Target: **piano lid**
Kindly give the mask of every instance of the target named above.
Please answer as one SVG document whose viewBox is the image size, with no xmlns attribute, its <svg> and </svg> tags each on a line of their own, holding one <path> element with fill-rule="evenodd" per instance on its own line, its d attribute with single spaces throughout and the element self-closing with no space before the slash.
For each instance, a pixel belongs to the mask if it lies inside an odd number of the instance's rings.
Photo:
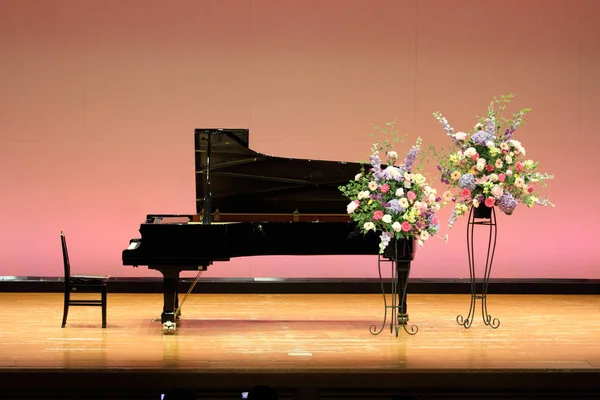
<svg viewBox="0 0 600 400">
<path fill-rule="evenodd" d="M 258 213 L 262 214 L 293 213 L 296 209 L 300 213 L 345 214 L 348 201 L 339 190 L 339 186 L 344 185 L 359 173 L 363 164 L 336 161 L 297 159 L 269 156 L 249 149 L 249 129 L 195 129 L 196 212 L 201 214 L 205 207 L 208 168 L 210 180 L 210 208 L 213 213 L 218 209 L 220 213 Z"/>
</svg>

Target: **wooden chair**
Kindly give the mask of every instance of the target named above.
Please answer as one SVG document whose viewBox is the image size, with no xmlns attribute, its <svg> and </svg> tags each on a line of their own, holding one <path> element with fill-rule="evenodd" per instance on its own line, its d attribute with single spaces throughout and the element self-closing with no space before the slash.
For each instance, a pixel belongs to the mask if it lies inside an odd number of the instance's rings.
<svg viewBox="0 0 600 400">
<path fill-rule="evenodd" d="M 64 269 L 64 307 L 62 323 L 62 329 L 66 324 L 69 306 L 100 306 L 102 309 L 102 328 L 106 328 L 107 283 L 109 276 L 79 275 L 71 275 L 71 271 L 65 235 L 61 230 L 61 241 Z M 91 299 L 79 300 L 71 299 L 71 294 L 74 292 L 100 293 L 101 299 Z"/>
</svg>

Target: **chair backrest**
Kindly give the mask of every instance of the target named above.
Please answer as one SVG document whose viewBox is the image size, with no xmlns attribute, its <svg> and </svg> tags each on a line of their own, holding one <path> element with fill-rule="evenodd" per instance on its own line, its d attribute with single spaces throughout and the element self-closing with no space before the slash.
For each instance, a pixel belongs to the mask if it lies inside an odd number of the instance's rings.
<svg viewBox="0 0 600 400">
<path fill-rule="evenodd" d="M 63 231 L 61 231 L 61 244 L 63 257 L 64 271 L 64 275 L 65 283 L 67 283 L 70 278 L 70 265 L 67 248 L 66 239 Z"/>
</svg>

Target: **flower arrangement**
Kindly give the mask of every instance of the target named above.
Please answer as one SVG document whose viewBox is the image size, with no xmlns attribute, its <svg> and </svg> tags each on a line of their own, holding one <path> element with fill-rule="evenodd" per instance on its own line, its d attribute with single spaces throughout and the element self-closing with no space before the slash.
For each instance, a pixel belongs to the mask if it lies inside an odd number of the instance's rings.
<svg viewBox="0 0 600 400">
<path fill-rule="evenodd" d="M 439 231 L 439 221 L 436 213 L 441 207 L 441 198 L 437 195 L 437 191 L 428 184 L 424 175 L 413 171 L 422 143 L 420 136 L 403 161 L 399 159 L 398 153 L 392 149 L 400 140 L 394 130 L 395 121 L 386 125 L 393 130 L 380 129 L 384 134 L 391 136 L 392 140 L 386 139 L 381 142 L 375 142 L 372 148 L 369 163 L 365 162 L 360 172 L 356 175 L 354 180 L 339 188 L 342 193 L 351 200 L 347 207 L 347 212 L 365 234 L 371 231 L 381 231 L 380 242 L 380 254 L 382 254 L 392 239 L 415 239 L 420 247 L 433 235 Z M 381 155 L 383 155 L 388 165 L 382 165 Z"/>
<path fill-rule="evenodd" d="M 521 142 L 513 138 L 515 131 L 525 123 L 525 116 L 531 109 L 525 108 L 513 114 L 511 119 L 506 119 L 503 114 L 514 95 L 510 93 L 490 102 L 486 117 L 478 117 L 478 122 L 470 132 L 456 132 L 439 111 L 433 114 L 442 126 L 454 145 L 454 149 L 441 159 L 437 167 L 441 176 L 441 181 L 452 188 L 443 193 L 444 205 L 454 201 L 454 208 L 448 224 L 450 229 L 456 220 L 466 214 L 470 206 L 491 208 L 496 206 L 507 215 L 512 215 L 519 202 L 530 208 L 535 205 L 554 206 L 550 201 L 537 194 L 533 184 L 538 183 L 543 186 L 547 186 L 546 181 L 554 178 L 554 175 L 537 172 L 538 162 L 526 158 L 526 151 Z"/>
</svg>

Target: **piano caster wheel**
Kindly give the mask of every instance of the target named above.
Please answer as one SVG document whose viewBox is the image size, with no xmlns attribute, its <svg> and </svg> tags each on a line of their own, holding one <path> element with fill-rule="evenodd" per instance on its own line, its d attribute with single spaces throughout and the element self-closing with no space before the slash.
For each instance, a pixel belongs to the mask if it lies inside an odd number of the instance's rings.
<svg viewBox="0 0 600 400">
<path fill-rule="evenodd" d="M 400 313 L 397 317 L 398 324 L 401 325 L 407 325 L 408 321 L 409 321 L 408 314 L 406 314 L 400 315 Z"/>
<path fill-rule="evenodd" d="M 163 333 L 166 334 L 174 334 L 176 330 L 176 323 L 168 321 L 163 323 Z"/>
</svg>

